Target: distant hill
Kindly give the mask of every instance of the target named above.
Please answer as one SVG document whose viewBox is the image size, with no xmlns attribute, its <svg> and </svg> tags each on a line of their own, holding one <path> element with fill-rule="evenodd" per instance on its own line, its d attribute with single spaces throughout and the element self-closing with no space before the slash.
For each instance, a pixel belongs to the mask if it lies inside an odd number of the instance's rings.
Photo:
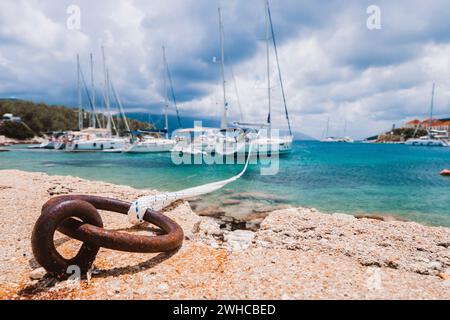
<svg viewBox="0 0 450 320">
<path fill-rule="evenodd" d="M 11 113 L 22 118 L 24 124 L 15 124 L 4 122 L 0 127 L 0 135 L 4 135 L 11 138 L 23 139 L 24 136 L 29 137 L 33 135 L 41 136 L 49 131 L 70 130 L 76 130 L 78 126 L 78 110 L 60 105 L 54 105 L 50 106 L 43 103 L 35 103 L 28 101 L 12 99 L 0 99 L 0 116 L 6 113 Z M 129 118 L 128 121 L 132 130 L 148 128 L 152 128 L 148 123 Z M 90 114 L 85 111 L 84 118 L 84 126 L 88 127 Z"/>
<path fill-rule="evenodd" d="M 312 141 L 319 140 L 315 138 L 301 132 L 294 132 L 294 140 Z"/>
</svg>

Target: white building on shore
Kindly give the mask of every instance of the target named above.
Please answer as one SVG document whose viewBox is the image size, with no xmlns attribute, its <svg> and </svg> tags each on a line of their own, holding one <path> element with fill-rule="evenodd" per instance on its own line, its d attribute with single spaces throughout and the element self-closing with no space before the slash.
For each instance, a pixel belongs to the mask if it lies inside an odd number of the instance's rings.
<svg viewBox="0 0 450 320">
<path fill-rule="evenodd" d="M 4 113 L 1 119 L 3 121 L 19 122 L 22 122 L 21 118 L 10 113 Z"/>
</svg>

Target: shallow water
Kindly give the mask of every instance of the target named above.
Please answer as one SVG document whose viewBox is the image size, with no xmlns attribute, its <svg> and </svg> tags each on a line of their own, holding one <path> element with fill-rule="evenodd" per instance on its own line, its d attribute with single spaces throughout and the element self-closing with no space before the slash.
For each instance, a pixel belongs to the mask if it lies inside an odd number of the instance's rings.
<svg viewBox="0 0 450 320">
<path fill-rule="evenodd" d="M 352 144 L 326 143 L 303 141 L 294 143 L 294 149 L 291 154 L 280 159 L 278 174 L 267 176 L 260 175 L 260 165 L 251 165 L 245 175 L 239 180 L 227 186 L 225 190 L 218 191 L 205 198 L 206 202 L 219 203 L 230 194 L 230 189 L 237 193 L 248 192 L 260 192 L 275 196 L 262 202 L 266 205 L 284 203 L 314 207 L 324 212 L 344 212 L 356 214 L 365 213 L 394 215 L 432 225 L 442 225 L 450 227 L 450 178 L 440 176 L 439 172 L 445 168 L 450 168 L 450 148 L 413 147 L 404 145 Z M 17 169 L 83 177 L 88 179 L 99 180 L 141 188 L 148 188 L 172 191 L 228 178 L 242 170 L 242 165 L 173 165 L 169 154 L 144 154 L 68 153 L 49 150 L 28 150 L 16 145 L 11 152 L 0 153 L 0 169 Z"/>
</svg>

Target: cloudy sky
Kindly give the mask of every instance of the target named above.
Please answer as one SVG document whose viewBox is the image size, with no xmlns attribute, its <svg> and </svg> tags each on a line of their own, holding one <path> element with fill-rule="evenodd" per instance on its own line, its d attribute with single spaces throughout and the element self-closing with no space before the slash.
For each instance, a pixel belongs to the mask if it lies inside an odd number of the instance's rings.
<svg viewBox="0 0 450 320">
<path fill-rule="evenodd" d="M 128 110 L 160 113 L 163 97 L 162 44 L 166 47 L 181 115 L 219 118 L 222 98 L 219 66 L 212 62 L 214 56 L 220 56 L 217 8 L 222 8 L 225 39 L 227 88 L 230 105 L 230 120 L 239 120 L 240 114 L 232 74 L 233 70 L 245 121 L 264 121 L 267 112 L 264 28 L 264 0 L 164 0 L 110 0 L 106 1 L 0 0 L 0 97 L 11 97 L 76 106 L 76 53 L 80 54 L 84 74 L 89 75 L 89 53 L 94 53 L 96 86 L 101 87 L 102 76 L 100 47 L 104 45 L 114 84 Z M 271 7 L 288 105 L 294 129 L 319 138 L 323 135 L 328 116 L 330 120 L 330 134 L 340 134 L 346 121 L 348 134 L 358 138 L 374 134 L 409 119 L 427 116 L 432 83 L 436 82 L 436 114 L 450 117 L 450 20 L 447 0 L 332 1 L 296 0 L 271 0 Z M 285 128 L 280 87 L 277 78 L 274 56 L 271 50 L 273 109 L 273 120 L 279 128 Z M 369 30 L 366 25 L 368 15 L 366 11 L 369 5 L 377 5 L 381 10 L 381 30 Z M 67 7 L 77 5 L 81 12 L 80 30 L 67 28 Z"/>
</svg>

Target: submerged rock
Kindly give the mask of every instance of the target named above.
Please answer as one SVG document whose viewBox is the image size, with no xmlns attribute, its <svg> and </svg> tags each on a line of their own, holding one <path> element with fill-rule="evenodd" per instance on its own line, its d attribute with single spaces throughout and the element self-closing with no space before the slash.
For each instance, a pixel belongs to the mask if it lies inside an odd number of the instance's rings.
<svg viewBox="0 0 450 320">
<path fill-rule="evenodd" d="M 242 192 L 244 193 L 239 193 L 233 194 L 231 198 L 234 199 L 243 200 L 247 199 L 260 200 L 264 200 L 276 202 L 282 202 L 287 201 L 287 198 L 285 197 L 280 196 L 261 192 Z"/>
<path fill-rule="evenodd" d="M 225 212 L 223 209 L 216 205 L 211 205 L 196 212 L 199 216 L 218 217 L 222 216 L 226 213 Z"/>
<path fill-rule="evenodd" d="M 225 206 L 238 205 L 242 202 L 240 200 L 232 199 L 225 199 L 227 200 L 223 200 L 222 203 Z"/>
<path fill-rule="evenodd" d="M 401 217 L 394 216 L 388 215 L 368 214 L 358 214 L 360 215 L 355 215 L 355 218 L 360 219 L 370 219 L 388 222 L 389 221 L 400 221 L 407 222 L 408 220 Z"/>
<path fill-rule="evenodd" d="M 279 205 L 277 206 L 261 206 L 253 209 L 253 212 L 256 213 L 267 213 L 278 210 L 282 210 L 292 208 L 292 206 L 288 205 Z"/>
</svg>

